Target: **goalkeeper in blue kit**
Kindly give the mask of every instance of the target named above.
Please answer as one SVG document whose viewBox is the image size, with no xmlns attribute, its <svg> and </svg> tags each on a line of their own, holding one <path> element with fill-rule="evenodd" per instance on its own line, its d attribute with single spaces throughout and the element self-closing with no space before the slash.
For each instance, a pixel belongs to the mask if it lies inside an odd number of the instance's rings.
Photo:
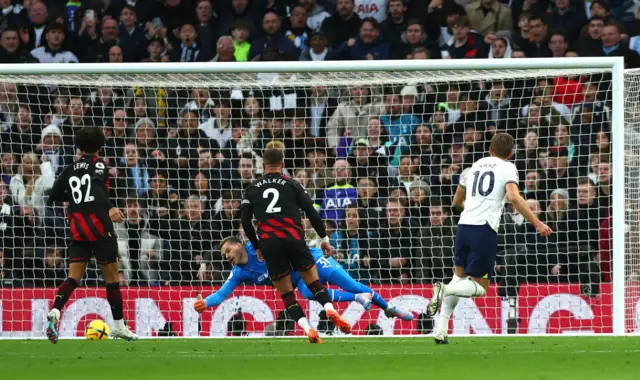
<svg viewBox="0 0 640 380">
<path fill-rule="evenodd" d="M 237 286 L 247 282 L 256 285 L 272 285 L 265 262 L 259 259 L 250 241 L 245 244 L 237 237 L 228 237 L 221 242 L 221 250 L 224 257 L 233 267 L 229 277 L 217 292 L 195 302 L 194 309 L 200 314 L 208 308 L 220 305 L 226 298 L 230 296 Z M 340 287 L 347 292 L 331 289 L 327 289 L 332 302 L 346 302 L 355 301 L 361 304 L 366 310 L 370 310 L 372 303 L 383 310 L 388 318 L 397 317 L 405 321 L 413 320 L 413 314 L 402 310 L 396 307 L 390 307 L 384 299 L 371 289 L 351 278 L 343 268 L 331 257 L 325 258 L 321 249 L 311 248 L 310 251 L 317 266 L 320 282 L 324 283 L 328 282 Z M 292 284 L 299 289 L 300 293 L 309 300 L 313 300 L 313 295 L 297 272 L 292 272 Z"/>
</svg>

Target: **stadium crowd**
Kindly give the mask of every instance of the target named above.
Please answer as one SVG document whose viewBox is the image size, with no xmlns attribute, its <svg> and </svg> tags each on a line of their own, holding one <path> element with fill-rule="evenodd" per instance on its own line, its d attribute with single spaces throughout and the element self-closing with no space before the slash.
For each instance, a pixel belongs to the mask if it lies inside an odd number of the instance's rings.
<svg viewBox="0 0 640 380">
<path fill-rule="evenodd" d="M 462 171 L 488 152 L 488 140 L 498 131 L 510 132 L 516 139 L 514 159 L 520 171 L 520 186 L 532 210 L 557 233 L 548 238 L 538 238 L 534 229 L 508 207 L 503 216 L 500 257 L 496 269 L 500 284 L 528 282 L 581 282 L 587 293 L 598 291 L 589 286 L 611 278 L 611 141 L 609 81 L 606 75 L 594 76 L 417 84 L 401 86 L 343 86 L 223 88 L 50 86 L 3 82 L 0 86 L 1 176 L 0 199 L 0 286 L 53 286 L 63 281 L 68 234 L 63 206 L 46 207 L 47 191 L 62 168 L 74 160 L 73 133 L 83 125 L 101 126 L 108 140 L 104 153 L 111 167 L 111 195 L 128 219 L 116 228 L 121 253 L 122 285 L 159 285 L 222 282 L 229 270 L 216 245 L 228 235 L 242 235 L 239 212 L 243 189 L 261 175 L 261 153 L 271 141 L 282 141 L 286 150 L 286 173 L 304 185 L 319 207 L 339 259 L 355 278 L 368 283 L 427 283 L 449 277 L 458 213 L 449 206 Z M 496 0 L 457 1 L 445 0 L 185 0 L 37 1 L 0 0 L 0 63 L 73 62 L 227 62 L 296 60 L 445 59 L 599 56 L 624 56 L 627 67 L 640 67 L 640 12 L 622 1 L 514 0 L 509 5 Z M 317 237 L 309 226 L 306 237 L 312 247 Z M 87 276 L 86 284 L 101 282 L 96 274 Z"/>
</svg>

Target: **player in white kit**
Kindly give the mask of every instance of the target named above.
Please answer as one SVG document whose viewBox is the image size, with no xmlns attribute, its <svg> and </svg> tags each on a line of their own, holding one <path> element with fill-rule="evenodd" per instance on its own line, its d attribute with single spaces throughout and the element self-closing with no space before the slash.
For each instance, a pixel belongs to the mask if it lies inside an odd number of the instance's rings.
<svg viewBox="0 0 640 380">
<path fill-rule="evenodd" d="M 512 156 L 513 138 L 508 133 L 498 133 L 491 139 L 490 155 L 475 162 L 472 167 L 463 172 L 452 204 L 457 208 L 463 210 L 458 225 L 454 249 L 455 272 L 451 281 L 446 285 L 441 282 L 434 284 L 432 300 L 427 307 L 427 313 L 432 317 L 442 305 L 435 338 L 437 344 L 448 344 L 447 334 L 450 317 L 458 302 L 460 297 L 481 297 L 486 293 L 493 273 L 498 246 L 497 232 L 506 198 L 514 208 L 530 222 L 542 236 L 549 236 L 553 231 L 535 216 L 521 196 L 518 187 L 519 178 L 516 166 L 507 160 Z"/>
</svg>

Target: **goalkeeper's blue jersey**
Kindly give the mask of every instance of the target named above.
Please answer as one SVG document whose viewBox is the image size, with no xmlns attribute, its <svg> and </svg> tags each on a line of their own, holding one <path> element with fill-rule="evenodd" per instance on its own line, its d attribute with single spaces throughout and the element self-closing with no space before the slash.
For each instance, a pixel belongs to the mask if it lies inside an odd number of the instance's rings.
<svg viewBox="0 0 640 380">
<path fill-rule="evenodd" d="M 272 285 L 265 262 L 259 260 L 256 251 L 250 242 L 245 243 L 245 249 L 247 253 L 248 261 L 246 264 L 236 265 L 232 268 L 231 274 L 219 290 L 205 299 L 206 306 L 211 307 L 220 305 L 227 297 L 229 297 L 235 288 L 243 283 L 247 283 L 255 285 Z M 311 248 L 310 250 L 315 262 L 324 258 L 322 250 L 315 248 Z M 300 274 L 292 270 L 291 277 L 291 281 L 295 289 L 301 280 Z"/>
</svg>

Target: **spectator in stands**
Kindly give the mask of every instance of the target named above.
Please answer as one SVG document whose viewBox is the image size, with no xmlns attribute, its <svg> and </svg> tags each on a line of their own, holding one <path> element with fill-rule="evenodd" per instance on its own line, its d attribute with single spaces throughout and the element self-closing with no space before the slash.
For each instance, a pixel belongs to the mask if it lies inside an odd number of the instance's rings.
<svg viewBox="0 0 640 380">
<path fill-rule="evenodd" d="M 418 237 L 418 235 L 409 224 L 409 220 L 405 218 L 406 212 L 405 208 L 400 200 L 396 199 L 390 199 L 387 203 L 385 210 L 385 218 L 376 232 L 374 239 L 372 239 L 372 246 L 370 252 L 372 260 L 371 267 L 379 269 L 379 278 L 384 282 L 405 283 L 411 280 L 412 260 L 412 249 L 415 245 L 414 238 Z"/>
<path fill-rule="evenodd" d="M 507 5 L 503 4 L 496 0 L 480 0 L 482 1 L 472 2 L 465 6 L 465 10 L 469 18 L 471 28 L 484 36 L 498 32 L 512 29 L 512 19 L 511 10 Z"/>
<path fill-rule="evenodd" d="M 175 62 L 205 62 L 211 59 L 211 57 L 207 52 L 203 50 L 199 41 L 197 32 L 193 24 L 187 23 L 180 26 L 179 33 L 180 45 L 174 47 L 170 54 L 170 61 Z"/>
<path fill-rule="evenodd" d="M 170 58 L 166 54 L 164 40 L 160 38 L 154 37 L 149 42 L 147 46 L 147 57 L 141 59 L 142 62 L 168 62 Z"/>
<path fill-rule="evenodd" d="M 349 206 L 356 203 L 357 195 L 357 189 L 350 184 L 352 176 L 352 170 L 347 160 L 337 160 L 333 166 L 333 176 L 334 184 L 328 187 L 320 194 L 318 194 L 318 199 L 320 206 L 320 214 L 323 219 L 335 222 L 336 224 L 340 222 L 344 219 L 344 209 Z"/>
<path fill-rule="evenodd" d="M 488 58 L 491 59 L 512 58 L 512 53 L 513 51 L 509 39 L 504 37 L 496 38 L 491 44 L 489 53 Z"/>
<path fill-rule="evenodd" d="M 0 43 L 0 63 L 39 63 L 38 59 L 33 56 L 28 49 L 23 46 L 19 38 L 19 30 L 15 28 L 9 28 L 5 29 L 1 32 Z"/>
<path fill-rule="evenodd" d="M 3 151 L 5 152 L 0 153 L 0 164 L 1 162 L 0 171 L 0 183 L 4 183 L 5 185 L 9 185 L 11 179 L 16 173 L 16 158 L 13 153 L 7 151 Z"/>
<path fill-rule="evenodd" d="M 399 174 L 392 183 L 392 186 L 396 187 L 399 186 L 404 186 L 407 194 L 409 194 L 412 186 L 416 181 L 421 181 L 421 177 L 416 174 L 418 167 L 416 164 L 417 160 L 416 158 L 409 155 L 405 155 L 400 158 L 398 170 Z"/>
<path fill-rule="evenodd" d="M 431 175 L 434 167 L 438 162 L 438 154 L 435 149 L 436 142 L 433 141 L 432 128 L 425 124 L 420 124 L 416 129 L 414 137 L 414 142 L 411 146 L 411 154 L 418 158 L 419 162 L 418 174 L 427 178 Z"/>
<path fill-rule="evenodd" d="M 261 16 L 256 14 L 251 11 L 248 0 L 231 0 L 231 7 L 229 7 L 219 14 L 218 35 L 230 35 L 231 33 L 233 23 L 239 20 L 244 20 L 247 24 L 250 36 L 254 39 L 259 35 L 257 26 L 260 25 Z"/>
<path fill-rule="evenodd" d="M 7 145 L 7 150 L 17 155 L 21 155 L 33 149 L 33 147 L 37 145 L 40 132 L 36 128 L 32 121 L 32 116 L 29 106 L 25 104 L 19 105 L 19 110 L 14 121 L 9 129 L 1 133 L 0 136 L 2 143 Z"/>
<path fill-rule="evenodd" d="M 236 61 L 235 55 L 234 44 L 233 38 L 229 36 L 223 36 L 218 39 L 216 46 L 216 53 L 215 57 L 210 62 L 232 62 Z"/>
<path fill-rule="evenodd" d="M 365 137 L 367 132 L 365 128 L 367 127 L 371 116 L 376 116 L 380 115 L 382 108 L 381 102 L 378 96 L 372 95 L 368 87 L 358 86 L 354 86 L 349 89 L 350 96 L 347 97 L 339 103 L 327 126 L 327 142 L 329 147 L 337 147 L 340 137 L 347 132 L 350 137 L 354 139 Z"/>
<path fill-rule="evenodd" d="M 558 31 L 551 33 L 549 40 L 549 47 L 552 53 L 552 57 L 557 58 L 565 57 L 568 50 L 569 46 L 566 36 L 564 32 Z M 563 1 L 565 0 L 558 0 Z"/>
<path fill-rule="evenodd" d="M 384 111 L 380 116 L 380 120 L 385 129 L 394 148 L 394 157 L 390 160 L 391 166 L 398 167 L 400 156 L 409 153 L 412 140 L 411 138 L 416 128 L 422 122 L 412 111 L 406 112 L 401 97 L 418 95 L 417 90 L 415 86 L 405 86 L 398 95 L 393 89 L 384 96 Z"/>
<path fill-rule="evenodd" d="M 357 202 L 362 228 L 369 229 L 377 228 L 378 224 L 378 219 L 382 210 L 379 205 L 379 200 L 380 198 L 377 193 L 378 188 L 376 180 L 372 178 L 362 178 L 358 181 L 357 188 Z"/>
<path fill-rule="evenodd" d="M 489 90 L 481 106 L 482 109 L 486 109 L 486 120 L 495 124 L 498 129 L 506 131 L 511 129 L 510 121 L 517 120 L 517 109 L 511 106 L 512 102 L 509 90 L 502 81 L 496 81 L 491 83 L 487 83 L 486 86 Z"/>
<path fill-rule="evenodd" d="M 14 203 L 22 208 L 24 214 L 43 218 L 45 215 L 45 192 L 52 187 L 55 180 L 55 175 L 51 164 L 46 157 L 40 165 L 39 158 L 33 153 L 28 153 L 23 155 L 19 173 L 12 178 L 10 184 L 10 192 Z"/>
<path fill-rule="evenodd" d="M 470 31 L 470 26 L 469 19 L 465 15 L 457 17 L 452 26 L 453 35 L 445 48 L 448 52 L 449 56 L 454 59 L 471 58 L 487 58 L 489 47 L 485 44 L 481 35 Z"/>
<path fill-rule="evenodd" d="M 46 44 L 43 46 L 32 50 L 31 53 L 40 63 L 77 63 L 78 59 L 71 51 L 65 50 L 63 45 L 65 41 L 66 26 L 62 23 L 50 23 L 46 28 L 44 34 L 45 34 Z"/>
<path fill-rule="evenodd" d="M 109 57 L 108 62 L 111 63 L 123 63 L 124 61 L 123 51 L 121 47 L 117 45 L 115 45 L 110 48 L 108 53 Z"/>
<path fill-rule="evenodd" d="M 150 118 L 140 118 L 135 124 L 135 128 L 134 137 L 137 148 L 138 146 L 139 153 L 142 159 L 148 159 L 155 150 L 162 147 L 157 140 L 155 123 Z"/>
<path fill-rule="evenodd" d="M 640 67 L 640 56 L 635 50 L 630 50 L 627 44 L 620 41 L 622 40 L 620 27 L 617 25 L 607 25 L 603 28 L 602 37 L 602 54 L 606 56 L 620 56 L 624 57 L 626 68 L 635 68 Z"/>
<path fill-rule="evenodd" d="M 132 143 L 124 145 L 122 157 L 119 163 L 118 175 L 115 182 L 116 193 L 120 204 L 129 196 L 133 190 L 140 197 L 149 191 L 150 181 L 149 171 L 145 162 L 140 159 L 137 146 Z"/>
<path fill-rule="evenodd" d="M 232 178 L 230 184 L 224 186 L 224 188 L 229 189 L 235 189 L 243 191 L 245 189 L 256 179 L 256 171 L 255 167 L 254 158 L 251 153 L 243 153 L 240 157 L 238 163 L 237 169 Z"/>
<path fill-rule="evenodd" d="M 322 23 L 321 30 L 327 35 L 330 47 L 337 48 L 348 40 L 357 36 L 360 31 L 362 21 L 360 17 L 354 12 L 355 6 L 354 0 L 338 0 L 336 6 L 336 14 L 331 17 L 326 18 Z"/>
<path fill-rule="evenodd" d="M 424 219 L 428 215 L 429 197 L 429 184 L 421 179 L 413 182 L 409 190 L 408 199 L 408 204 L 409 206 L 407 212 L 408 217 L 416 219 L 416 225 L 421 225 Z"/>
<path fill-rule="evenodd" d="M 249 41 L 250 36 L 249 33 L 249 29 L 246 21 L 242 20 L 237 20 L 232 26 L 232 32 L 234 52 L 234 56 L 235 60 L 240 62 L 244 62 L 249 60 L 249 56 L 250 50 L 251 45 Z"/>
<path fill-rule="evenodd" d="M 317 0 L 298 0 L 298 4 L 304 7 L 307 12 L 307 24 L 308 28 L 314 31 L 321 29 L 322 24 L 325 19 L 332 15 L 324 9 L 323 5 L 317 4 Z"/>
<path fill-rule="evenodd" d="M 73 153 L 74 151 L 72 147 L 62 145 L 63 137 L 60 128 L 54 125 L 50 125 L 42 130 L 40 143 L 36 147 L 37 151 L 41 152 L 41 160 L 50 162 L 51 169 L 54 173 L 59 175 L 65 167 L 73 161 Z"/>
<path fill-rule="evenodd" d="M 310 47 L 309 40 L 312 30 L 307 27 L 307 13 L 304 7 L 297 5 L 292 8 L 291 13 L 285 23 L 285 36 L 302 52 Z"/>
<path fill-rule="evenodd" d="M 418 20 L 412 20 L 407 23 L 406 29 L 401 36 L 401 43 L 395 46 L 395 52 L 392 52 L 392 56 L 396 59 L 405 59 L 405 57 L 416 49 L 422 47 L 426 48 L 429 53 L 429 57 L 433 59 L 441 59 L 441 54 L 440 49 L 435 40 L 428 38 L 420 21 Z"/>
<path fill-rule="evenodd" d="M 587 177 L 582 177 L 577 180 L 577 201 L 575 207 L 571 207 L 568 211 L 568 219 L 570 221 L 570 228 L 568 238 L 568 242 L 572 242 L 572 244 L 580 244 L 588 245 L 592 252 L 592 258 L 596 254 L 599 247 L 598 240 L 600 221 L 607 209 L 600 208 L 596 186 Z"/>
<path fill-rule="evenodd" d="M 402 37 L 407 27 L 407 6 L 405 5 L 403 0 L 388 0 L 388 18 L 380 22 L 380 27 L 381 33 L 389 44 L 394 53 L 393 56 L 396 57 L 403 44 Z"/>
<path fill-rule="evenodd" d="M 133 7 L 137 16 L 138 21 L 143 24 L 151 22 L 153 17 L 158 14 L 158 7 L 157 3 L 140 0 L 114 0 L 109 3 L 106 13 L 115 19 L 119 18 L 122 12 L 122 10 L 127 4 Z"/>
<path fill-rule="evenodd" d="M 381 36 L 379 24 L 374 18 L 365 18 L 360 26 L 359 35 L 355 38 L 351 38 L 337 47 L 332 52 L 332 59 L 345 60 L 384 60 L 390 58 L 390 51 L 389 46 Z"/>
<path fill-rule="evenodd" d="M 169 247 L 168 254 L 162 256 L 170 270 L 170 284 L 188 284 L 194 279 L 194 275 L 204 254 L 212 253 L 213 237 L 213 227 L 210 222 L 201 219 L 204 213 L 203 207 L 199 198 L 193 196 L 186 200 L 181 218 L 164 218 L 158 219 L 151 216 L 150 223 L 150 231 L 168 242 Z"/>
<path fill-rule="evenodd" d="M 612 180 L 611 165 L 610 161 L 609 156 L 601 156 L 599 162 L 597 175 L 598 173 L 597 189 L 598 207 L 604 210 L 608 210 L 611 205 L 612 189 Z"/>
<path fill-rule="evenodd" d="M 20 3 L 14 4 L 9 0 L 2 0 L 0 3 L 0 9 L 1 13 L 0 20 L 0 29 L 4 30 L 9 27 L 19 27 L 25 24 L 28 20 L 27 11 Z"/>
<path fill-rule="evenodd" d="M 202 49 L 207 56 L 214 56 L 214 42 L 217 41 L 218 35 L 218 20 L 214 11 L 211 0 L 196 0 L 196 14 L 198 21 L 196 32 L 200 39 Z M 248 26 L 245 22 L 247 29 L 248 31 Z"/>
<path fill-rule="evenodd" d="M 180 188 L 186 189 L 189 178 L 188 174 L 190 169 L 193 171 L 197 167 L 199 158 L 199 149 L 217 149 L 218 147 L 215 141 L 207 137 L 204 131 L 198 128 L 198 117 L 195 111 L 187 111 L 182 114 L 178 121 L 179 130 L 169 130 L 169 136 L 167 156 L 171 161 L 171 165 L 176 168 L 176 172 L 171 174 L 173 178 L 180 179 L 181 184 Z M 181 176 L 181 172 L 186 173 Z"/>
<path fill-rule="evenodd" d="M 69 98 L 69 102 L 66 108 L 66 114 L 69 116 L 59 125 L 64 146 L 67 147 L 73 147 L 74 145 L 73 137 L 76 131 L 81 128 L 90 124 L 88 120 L 85 119 L 85 106 L 83 97 L 79 94 L 72 94 Z"/>
<path fill-rule="evenodd" d="M 549 150 L 549 169 L 547 172 L 546 186 L 547 190 L 551 192 L 556 189 L 566 189 L 570 191 L 575 191 L 576 187 L 576 180 L 578 176 L 578 173 L 575 167 L 569 165 L 569 152 L 566 146 L 555 146 Z"/>
<path fill-rule="evenodd" d="M 385 157 L 380 155 L 372 149 L 368 140 L 364 138 L 360 138 L 354 143 L 352 155 L 347 159 L 354 173 L 354 179 L 358 181 L 363 178 L 374 178 L 382 189 L 382 197 L 386 192 L 388 185 L 387 161 Z"/>
<path fill-rule="evenodd" d="M 420 240 L 420 244 L 415 250 L 415 266 L 416 268 L 415 279 L 423 284 L 441 281 L 449 275 L 447 270 L 453 266 L 453 261 L 449 251 L 453 247 L 456 234 L 456 228 L 455 223 L 448 207 L 444 206 L 438 199 L 433 199 L 429 208 L 428 218 L 421 231 Z"/>
<path fill-rule="evenodd" d="M 160 170 L 151 170 L 149 174 L 149 191 L 143 196 L 145 209 L 151 220 L 157 220 L 158 218 L 167 219 L 176 218 L 179 205 L 179 195 L 168 185 L 168 175 L 166 171 Z"/>
<path fill-rule="evenodd" d="M 83 55 L 87 48 L 100 38 L 100 33 L 98 29 L 97 13 L 100 13 L 95 9 L 86 9 L 77 15 L 82 17 L 79 29 L 77 29 L 77 37 L 74 44 L 73 51 L 76 56 L 83 58 Z"/>
<path fill-rule="evenodd" d="M 150 38 L 154 37 L 147 34 L 144 26 L 138 22 L 136 10 L 134 6 L 128 4 L 123 7 L 119 16 L 120 21 L 118 46 L 122 49 L 122 53 L 125 62 L 138 62 L 143 58 L 142 54 L 146 49 L 147 43 Z"/>
<path fill-rule="evenodd" d="M 547 32 L 547 26 L 542 18 L 533 15 L 529 20 L 529 34 L 530 36 L 528 40 L 523 39 L 520 35 L 515 37 L 514 41 L 523 51 L 527 57 L 537 58 L 542 57 L 551 57 L 551 52 L 548 47 Z"/>
<path fill-rule="evenodd" d="M 108 120 L 103 124 L 112 126 L 113 136 L 107 140 L 105 150 L 105 156 L 116 161 L 121 155 L 122 150 L 126 144 L 127 140 L 129 139 L 128 132 L 129 127 L 127 115 L 125 109 L 121 108 L 115 108 L 111 117 L 111 120 Z"/>
<path fill-rule="evenodd" d="M 159 238 L 149 232 L 149 223 L 145 216 L 136 195 L 127 199 L 123 208 L 126 217 L 124 222 L 115 225 L 115 227 L 120 249 L 120 267 L 122 272 L 127 280 L 128 285 L 134 286 L 157 285 L 163 277 L 167 281 L 169 277 L 169 272 L 160 273 L 160 265 L 162 261 L 162 244 Z"/>
<path fill-rule="evenodd" d="M 536 170 L 526 170 L 524 178 L 524 185 L 522 189 L 523 197 L 526 199 L 534 199 L 538 201 L 542 204 L 546 204 L 547 199 L 547 195 L 544 182 L 542 176 L 540 172 Z"/>
<path fill-rule="evenodd" d="M 28 35 L 20 34 L 21 42 L 30 50 L 43 46 L 45 43 L 45 35 L 44 31 L 49 15 L 47 6 L 44 2 L 38 1 L 31 5 L 28 10 L 28 15 L 31 22 L 27 29 Z"/>
<path fill-rule="evenodd" d="M 355 204 L 348 207 L 345 211 L 345 217 L 344 230 L 342 230 L 337 249 L 338 253 L 341 257 L 340 261 L 351 277 L 360 282 L 369 283 L 371 275 L 369 269 L 370 262 L 369 253 L 369 245 L 368 234 L 361 224 L 359 210 Z"/>
<path fill-rule="evenodd" d="M 305 61 L 321 61 L 328 60 L 330 56 L 331 49 L 327 45 L 328 40 L 325 34 L 321 31 L 315 31 L 310 34 L 309 40 L 309 48 L 302 52 L 298 60 Z"/>
<path fill-rule="evenodd" d="M 548 26 L 553 30 L 562 29 L 566 34 L 568 43 L 574 43 L 579 37 L 581 28 L 587 21 L 584 5 L 576 4 L 575 6 L 571 4 L 571 0 L 554 0 L 555 8 L 546 16 Z"/>
<path fill-rule="evenodd" d="M 220 200 L 218 200 L 220 209 L 213 218 L 213 227 L 218 235 L 213 237 L 215 238 L 217 243 L 226 237 L 238 234 L 241 223 L 239 210 L 242 196 L 241 191 L 235 190 L 226 190 L 222 191 L 222 195 Z"/>
<path fill-rule="evenodd" d="M 278 15 L 272 11 L 267 11 L 263 18 L 263 23 L 264 37 L 258 38 L 252 43 L 249 54 L 249 58 L 253 60 L 255 58 L 260 56 L 266 48 L 271 48 L 283 56 L 285 60 L 297 60 L 300 53 L 298 48 L 292 43 L 290 39 L 286 37 L 281 29 L 281 21 Z"/>
<path fill-rule="evenodd" d="M 596 56 L 600 55 L 602 40 L 601 42 L 604 27 L 606 22 L 602 17 L 597 16 L 593 16 L 588 23 L 586 36 L 583 34 L 577 41 L 574 47 L 575 47 L 576 51 L 579 56 Z"/>
<path fill-rule="evenodd" d="M 109 49 L 118 43 L 119 31 L 118 24 L 113 18 L 106 18 L 102 21 L 101 32 L 101 37 L 93 42 L 87 49 L 82 60 L 84 62 L 92 63 L 107 62 L 109 57 Z"/>
</svg>

